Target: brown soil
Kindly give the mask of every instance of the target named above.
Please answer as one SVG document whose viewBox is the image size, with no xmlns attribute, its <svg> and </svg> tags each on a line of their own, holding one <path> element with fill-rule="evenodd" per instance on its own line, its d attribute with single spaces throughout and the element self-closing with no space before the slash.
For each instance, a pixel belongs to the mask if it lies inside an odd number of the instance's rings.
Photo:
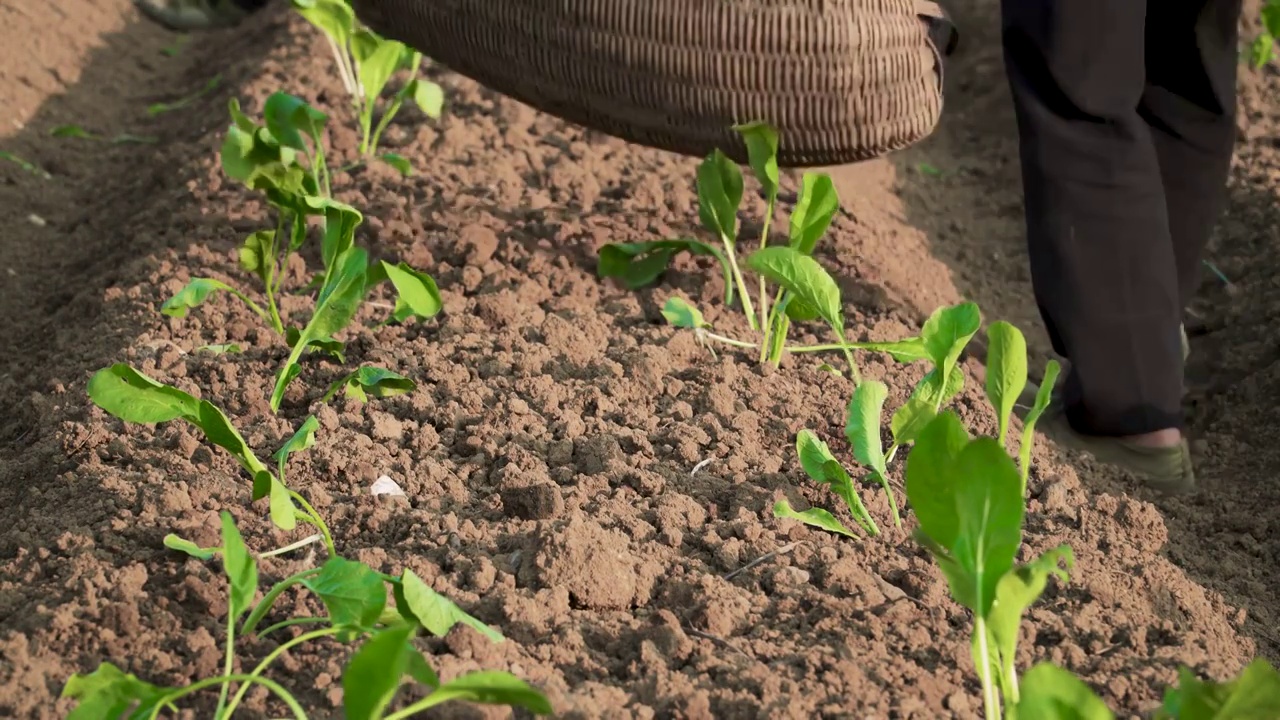
<svg viewBox="0 0 1280 720">
<path fill-rule="evenodd" d="M 284 350 L 240 305 L 217 299 L 182 321 L 163 318 L 156 307 L 193 274 L 237 278 L 233 248 L 265 218 L 260 201 L 222 178 L 214 156 L 233 94 L 252 111 L 281 88 L 332 109 L 340 125 L 330 142 L 342 154 L 355 144 L 323 42 L 279 8 L 260 29 L 199 38 L 173 58 L 160 52 L 174 37 L 141 24 L 125 0 L 0 1 L 0 146 L 46 168 L 50 181 L 0 160 L 0 207 L 6 263 L 0 282 L 0 397 L 0 717 L 46 718 L 66 714 L 57 696 L 68 675 L 109 659 L 157 683 L 178 684 L 217 673 L 225 593 L 216 568 L 175 556 L 160 544 L 168 531 L 215 545 L 218 510 L 230 508 L 254 545 L 280 542 L 232 462 L 179 425 L 127 427 L 88 405 L 83 388 L 93 370 L 121 360 L 221 405 L 263 455 L 271 452 L 310 411 L 323 423 L 317 446 L 292 462 L 291 479 L 330 521 L 342 553 L 390 573 L 408 567 L 511 639 L 499 647 L 464 628 L 428 645 L 443 677 L 478 668 L 509 670 L 545 689 L 563 718 L 971 718 L 980 710 L 967 647 L 969 624 L 927 556 L 899 529 L 878 540 L 843 540 L 771 517 L 776 497 L 832 506 L 799 475 L 791 443 L 801 427 L 837 438 L 850 385 L 803 360 L 770 373 L 744 355 L 708 356 L 688 335 L 666 328 L 657 309 L 674 292 L 692 298 L 726 331 L 742 331 L 740 315 L 719 309 L 719 278 L 705 265 L 686 260 L 655 289 L 634 293 L 596 280 L 594 256 L 600 245 L 694 230 L 693 161 L 622 144 L 561 123 L 441 71 L 449 106 L 439 123 L 409 111 L 390 135 L 420 171 L 407 180 L 378 167 L 337 178 L 340 196 L 368 213 L 360 238 L 376 255 L 430 270 L 444 291 L 447 311 L 437 322 L 350 333 L 348 363 L 375 362 L 417 379 L 417 392 L 368 404 L 319 404 L 319 389 L 343 372 L 335 363 L 311 362 L 276 417 L 265 399 Z M 1048 658 L 1082 675 L 1125 717 L 1150 711 L 1180 662 L 1222 678 L 1259 653 L 1280 660 L 1280 512 L 1270 408 L 1280 392 L 1280 344 L 1269 323 L 1280 302 L 1271 255 L 1279 226 L 1272 180 L 1280 171 L 1275 71 L 1243 73 L 1243 131 L 1230 209 L 1211 254 L 1233 284 L 1206 279 L 1193 328 L 1192 404 L 1202 490 L 1177 502 L 1148 497 L 1129 479 L 1038 442 L 1027 535 L 1029 552 L 1069 542 L 1080 561 L 1069 585 L 1052 587 L 1029 615 L 1021 665 Z M 951 71 L 946 122 L 928 142 L 891 160 L 835 170 L 845 207 L 822 258 L 842 281 L 851 326 L 876 339 L 909 335 L 937 304 L 974 298 L 988 319 L 1009 319 L 1027 331 L 1040 367 L 1047 358 L 1024 267 L 1013 129 L 999 60 L 994 1 L 953 3 L 967 42 Z M 343 648 L 321 644 L 283 661 L 279 677 L 323 717 L 338 716 Z M 63 123 L 159 137 L 157 145 L 122 145 L 47 136 Z M 980 431 L 991 429 L 975 360 L 959 412 Z M 194 92 L 217 72 L 222 86 L 186 109 L 148 118 L 145 105 Z M 919 373 L 868 358 L 864 372 L 903 392 Z M 368 487 L 382 473 L 402 484 L 408 502 L 380 502 Z M 245 354 L 215 357 L 197 347 L 237 341 Z M 296 559 L 266 566 L 268 580 L 302 567 Z M 866 491 L 872 513 L 887 518 L 883 496 Z M 726 580 L 754 558 L 795 547 Z M 263 640 L 244 647 L 252 659 L 269 648 Z M 448 716 L 487 716 L 459 706 Z"/>
</svg>

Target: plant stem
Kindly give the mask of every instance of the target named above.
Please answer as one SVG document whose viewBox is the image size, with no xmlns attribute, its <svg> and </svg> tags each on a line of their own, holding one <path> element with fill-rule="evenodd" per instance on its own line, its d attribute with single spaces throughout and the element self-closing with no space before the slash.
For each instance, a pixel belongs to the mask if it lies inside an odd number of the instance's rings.
<svg viewBox="0 0 1280 720">
<path fill-rule="evenodd" d="M 339 69 L 339 73 L 345 89 L 351 97 L 358 97 L 352 72 L 348 64 L 348 60 L 344 50 L 340 49 L 334 38 L 324 31 L 324 34 L 332 51 Z"/>
<path fill-rule="evenodd" d="M 404 98 L 404 89 L 396 94 L 393 101 L 380 120 L 374 132 L 370 150 L 376 152 L 381 136 L 403 104 Z M 415 53 L 415 58 L 409 70 L 410 78 L 416 78 L 421 65 L 422 57 L 420 53 Z"/>
<path fill-rule="evenodd" d="M 269 321 L 268 314 L 257 304 L 240 291 L 234 288 L 229 288 L 230 293 L 241 300 L 264 321 Z"/>
<path fill-rule="evenodd" d="M 988 646 L 988 640 L 985 619 L 975 612 L 975 622 L 974 631 L 977 636 L 978 653 L 978 670 L 983 691 L 984 705 L 984 716 L 986 720 L 1000 720 L 1001 714 L 999 700 L 991 673 L 990 650 Z"/>
<path fill-rule="evenodd" d="M 701 328 L 698 332 L 703 339 L 711 340 L 735 347 L 750 349 L 754 349 L 758 346 L 753 343 L 738 340 L 714 333 Z"/>
<path fill-rule="evenodd" d="M 258 637 L 264 637 L 278 630 L 290 627 L 306 624 L 311 624 L 330 621 L 328 617 L 304 617 L 300 618 L 292 618 L 272 625 L 258 632 Z"/>
<path fill-rule="evenodd" d="M 845 336 L 843 328 L 838 325 L 832 325 L 838 340 L 840 348 L 843 352 L 850 367 L 851 373 L 855 388 L 861 384 L 861 376 L 856 362 Z"/>
<path fill-rule="evenodd" d="M 156 720 L 161 709 L 166 706 L 171 706 L 176 700 L 208 687 L 221 683 L 240 682 L 257 683 L 262 685 L 275 694 L 283 701 L 298 720 L 306 720 L 307 716 L 304 710 L 292 695 L 277 683 L 266 678 L 249 676 L 244 674 L 228 675 L 202 680 L 164 696 L 156 704 L 149 716 L 150 720 Z"/>
<path fill-rule="evenodd" d="M 764 277 L 759 277 L 759 299 L 760 307 L 759 312 L 761 327 L 764 337 L 761 347 L 760 362 L 766 362 L 769 348 L 769 335 L 773 328 L 770 315 L 766 281 Z M 771 221 L 775 210 L 776 190 L 769 193 L 766 213 L 763 223 L 759 246 L 762 251 L 767 246 Z"/>
<path fill-rule="evenodd" d="M 233 670 L 234 660 L 235 630 L 236 611 L 229 608 L 227 623 L 227 640 L 224 664 L 224 676 L 230 676 Z M 223 710 L 226 704 L 229 687 L 229 682 L 224 682 L 221 687 L 218 704 L 214 716 L 215 720 L 220 720 L 224 717 Z"/>
<path fill-rule="evenodd" d="M 261 553 L 258 558 L 268 558 L 278 556 L 309 545 L 322 538 L 322 534 L 313 534 L 313 535 L 293 543 L 268 552 Z"/>
<path fill-rule="evenodd" d="M 730 264 L 742 303 L 744 311 L 747 316 L 751 329 L 756 332 L 760 331 L 752 302 L 741 271 L 738 265 L 733 241 L 726 236 L 721 236 L 726 252 L 726 256 Z"/>
<path fill-rule="evenodd" d="M 251 634 L 256 626 L 271 608 L 277 598 L 287 589 L 293 585 L 309 577 L 320 573 L 321 568 L 313 568 L 295 574 L 284 579 L 273 586 L 258 604 L 243 624 L 241 628 L 241 634 L 246 635 Z"/>
<path fill-rule="evenodd" d="M 340 629 L 331 627 L 306 633 L 283 643 L 265 657 L 247 677 L 252 678 L 258 678 L 263 674 L 268 666 L 291 648 L 308 641 L 333 635 L 338 633 Z M 224 717 L 229 718 L 231 714 L 240 703 L 250 687 L 250 683 L 244 682 L 240 687 L 228 706 Z"/>
<path fill-rule="evenodd" d="M 780 316 L 785 310 L 784 298 L 786 290 L 779 288 L 774 298 L 772 306 L 769 311 L 768 326 L 771 332 L 782 332 L 785 337 L 786 328 Z M 767 360 L 773 362 L 776 367 L 780 364 L 782 354 L 786 352 L 784 336 L 783 342 L 777 344 L 777 351 L 772 353 L 765 353 Z"/>
<path fill-rule="evenodd" d="M 320 517 L 319 513 L 315 509 L 304 497 L 295 491 L 290 489 L 289 493 L 295 500 L 301 504 L 306 512 L 310 515 L 314 525 L 319 529 L 323 536 L 325 544 L 330 556 L 333 557 L 337 555 L 335 546 L 331 535 L 327 526 Z"/>
</svg>

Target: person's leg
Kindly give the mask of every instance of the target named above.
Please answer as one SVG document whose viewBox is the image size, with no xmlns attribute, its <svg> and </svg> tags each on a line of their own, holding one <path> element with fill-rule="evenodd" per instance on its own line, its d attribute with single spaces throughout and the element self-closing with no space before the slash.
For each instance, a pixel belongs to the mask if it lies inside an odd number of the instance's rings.
<svg viewBox="0 0 1280 720">
<path fill-rule="evenodd" d="M 1146 3 L 1139 0 L 1003 0 L 1005 61 L 1018 119 L 1030 258 L 1035 295 L 1058 352 L 1070 360 L 1062 396 L 1069 432 L 1092 443 L 1086 449 L 1166 483 L 1190 474 L 1181 435 L 1181 306 L 1177 268 L 1154 140 L 1138 110 L 1146 85 L 1145 60 Z"/>
<path fill-rule="evenodd" d="M 171 30 L 189 32 L 235 26 L 267 5 L 268 0 L 134 0 L 135 4 L 146 18 Z"/>
<path fill-rule="evenodd" d="M 1188 306 L 1199 284 L 1203 254 L 1214 224 L 1225 205 L 1228 173 L 1236 135 L 1236 76 L 1238 64 L 1238 26 L 1242 0 L 1165 0 L 1160 11 L 1148 18 L 1146 55 L 1147 85 L 1139 111 L 1151 128 L 1163 179 L 1170 227 L 1178 271 L 1181 306 Z"/>
</svg>

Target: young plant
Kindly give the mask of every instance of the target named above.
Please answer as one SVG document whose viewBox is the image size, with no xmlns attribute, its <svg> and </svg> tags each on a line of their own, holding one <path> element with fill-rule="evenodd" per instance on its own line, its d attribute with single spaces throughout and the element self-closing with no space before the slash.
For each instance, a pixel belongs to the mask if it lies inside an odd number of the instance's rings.
<svg viewBox="0 0 1280 720">
<path fill-rule="evenodd" d="M 418 76 L 423 55 L 399 42 L 382 38 L 366 28 L 359 27 L 351 6 L 343 0 L 293 0 L 294 8 L 324 34 L 334 55 L 343 84 L 356 110 L 361 133 L 360 152 L 362 162 L 376 156 L 406 175 L 412 170 L 408 160 L 394 153 L 376 154 L 383 133 L 406 101 L 413 101 L 431 118 L 439 118 L 443 104 L 443 91 L 438 85 Z M 377 102 L 392 76 L 399 70 L 407 70 L 411 80 L 393 95 L 376 126 L 374 120 Z"/>
<path fill-rule="evenodd" d="M 909 363 L 924 360 L 932 367 L 917 384 L 908 400 L 894 412 L 889 425 L 892 441 L 886 451 L 881 440 L 883 409 L 889 388 L 877 380 L 866 380 L 855 388 L 846 413 L 845 435 L 855 460 L 868 470 L 867 479 L 880 485 L 888 498 L 895 526 L 901 526 L 901 518 L 889 477 L 889 467 L 901 447 L 910 445 L 946 403 L 963 390 L 964 374 L 958 363 L 959 356 L 981 326 L 981 315 L 976 305 L 968 302 L 937 309 L 926 321 L 919 336 L 898 341 L 849 343 L 848 347 L 888 353 L 898 362 Z M 993 323 L 987 387 L 989 396 L 1001 419 L 1000 438 L 1003 443 L 1014 402 L 1026 383 L 1025 341 L 1018 330 L 1007 323 Z M 809 478 L 828 487 L 845 502 L 858 525 L 872 537 L 880 532 L 860 499 L 849 472 L 813 432 L 804 429 L 797 438 L 797 453 Z M 819 508 L 796 512 L 784 498 L 775 507 L 775 516 L 799 520 L 813 526 L 847 535 L 853 534 L 827 511 Z M 1029 459 L 1034 424 L 1048 403 L 1048 389 L 1041 388 L 1041 400 L 1026 419 L 1023 436 L 1024 471 Z M 1058 365 L 1052 361 L 1046 373 L 1046 388 L 1051 389 Z"/>
<path fill-rule="evenodd" d="M 122 362 L 99 371 L 89 381 L 87 391 L 92 403 L 125 423 L 154 424 L 183 419 L 200 430 L 209 442 L 227 451 L 252 478 L 252 501 L 268 499 L 270 516 L 274 525 L 284 531 L 294 531 L 299 521 L 313 526 L 318 530 L 330 556 L 337 554 L 331 533 L 319 514 L 302 495 L 287 486 L 285 474 L 286 461 L 292 453 L 309 448 L 314 444 L 318 421 L 313 417 L 307 418 L 295 433 L 273 456 L 277 463 L 277 473 L 273 473 L 253 452 L 226 415 L 209 401 L 198 399 L 174 387 L 160 383 Z M 292 545 L 279 551 L 284 553 L 296 547 Z"/>
<path fill-rule="evenodd" d="M 173 689 L 150 684 L 106 661 L 91 674 L 70 677 L 61 695 L 78 701 L 70 716 L 79 720 L 156 719 L 163 709 L 178 714 L 178 702 L 200 691 L 219 689 L 215 720 L 231 719 L 251 687 L 262 686 L 287 707 L 294 718 L 308 717 L 300 702 L 285 687 L 265 676 L 272 664 L 290 650 L 303 644 L 326 639 L 342 642 L 363 641 L 342 672 L 344 716 L 350 720 L 400 720 L 452 700 L 518 707 L 543 716 L 553 712 L 545 696 L 514 676 L 504 672 L 474 672 L 444 683 L 411 641 L 423 631 L 441 637 L 461 622 L 475 628 L 495 643 L 504 641 L 502 635 L 468 614 L 406 569 L 399 577 L 383 575 L 361 563 L 333 555 L 322 567 L 298 573 L 276 584 L 255 604 L 259 579 L 258 566 L 230 515 L 223 511 L 221 548 L 179 548 L 204 561 L 220 556 L 229 587 L 224 673 Z M 297 626 L 319 626 L 283 641 L 249 672 L 234 673 L 237 637 L 252 634 L 282 593 L 295 586 L 306 588 L 320 600 L 327 612 L 326 616 L 289 618 L 256 633 L 259 637 Z M 405 679 L 433 690 L 425 697 L 393 712 L 390 708 Z M 388 608 L 388 585 L 395 603 Z"/>
<path fill-rule="evenodd" d="M 1260 68 L 1264 66 L 1274 58 L 1276 40 L 1280 35 L 1280 0 L 1266 0 L 1260 11 L 1260 18 L 1262 29 L 1258 36 L 1254 39 L 1250 46 L 1251 61 L 1255 68 Z"/>
<path fill-rule="evenodd" d="M 653 284 L 678 252 L 715 257 L 725 275 L 726 304 L 732 305 L 736 289 L 752 331 L 760 337 L 756 343 L 711 333 L 698 312 L 698 324 L 690 324 L 688 302 L 673 297 L 664 314 L 684 319 L 672 323 L 699 332 L 699 340 L 758 350 L 760 361 L 778 365 L 785 352 L 813 352 L 839 350 L 845 354 L 855 383 L 861 382 L 851 350 L 859 346 L 846 341 L 839 286 L 812 256 L 819 239 L 824 235 L 838 210 L 838 198 L 830 176 L 806 172 L 790 224 L 788 245 L 768 246 L 768 237 L 778 195 L 777 132 L 767 124 L 755 122 L 734 127 L 743 137 L 752 171 L 766 193 L 767 208 L 757 249 L 740 264 L 738 254 L 738 215 L 744 191 L 743 176 L 737 165 L 719 150 L 713 151 L 697 168 L 697 185 L 700 223 L 718 241 L 719 247 L 688 238 L 610 245 L 601 248 L 598 275 L 618 278 L 633 289 Z M 831 327 L 839 343 L 832 345 L 787 348 L 786 339 L 791 321 L 810 321 L 819 319 Z M 757 274 L 754 301 L 741 265 Z M 777 287 L 771 298 L 770 284 Z"/>
</svg>

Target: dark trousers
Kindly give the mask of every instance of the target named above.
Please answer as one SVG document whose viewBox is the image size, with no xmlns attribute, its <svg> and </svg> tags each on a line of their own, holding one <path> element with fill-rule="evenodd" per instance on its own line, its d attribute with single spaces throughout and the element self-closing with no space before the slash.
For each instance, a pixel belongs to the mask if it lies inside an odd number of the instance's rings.
<svg viewBox="0 0 1280 720">
<path fill-rule="evenodd" d="M 1180 347 L 1181 316 L 1198 284 L 1202 256 L 1212 227 L 1225 202 L 1227 177 L 1234 143 L 1238 22 L 1242 0 L 1002 0 L 1004 56 L 1018 123 L 1030 262 L 1036 299 L 1056 351 L 1071 362 L 1063 390 L 1068 420 L 1079 433 L 1118 436 L 1182 427 L 1183 364 Z"/>
</svg>

